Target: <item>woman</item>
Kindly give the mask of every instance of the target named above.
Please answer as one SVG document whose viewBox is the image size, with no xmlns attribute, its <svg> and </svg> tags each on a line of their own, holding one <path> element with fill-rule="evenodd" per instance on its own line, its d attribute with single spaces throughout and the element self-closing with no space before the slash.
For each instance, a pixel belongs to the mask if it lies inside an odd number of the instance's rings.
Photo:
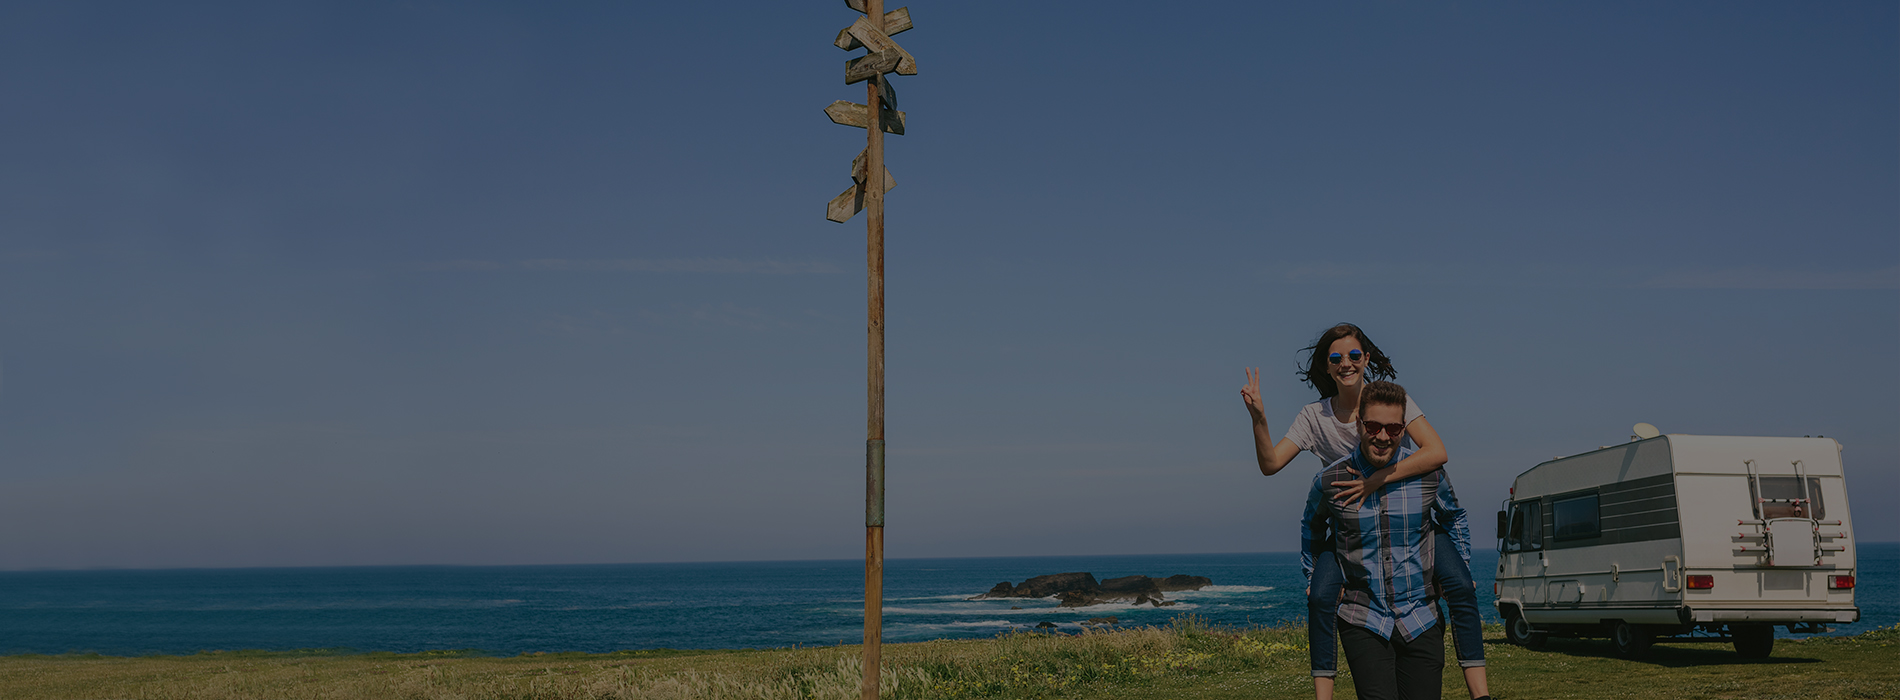
<svg viewBox="0 0 1900 700">
<path fill-rule="evenodd" d="M 1305 352 L 1310 352 L 1306 369 L 1297 373 L 1320 393 L 1320 399 L 1303 407 L 1279 442 L 1273 442 L 1260 395 L 1258 369 L 1249 368 L 1242 395 L 1252 420 L 1257 461 L 1262 475 L 1276 475 L 1302 451 L 1311 451 L 1327 465 L 1346 457 L 1358 446 L 1358 407 L 1361 390 L 1368 382 L 1397 376 L 1391 362 L 1356 325 L 1341 323 L 1325 331 Z M 1436 556 L 1433 576 L 1451 609 L 1455 648 L 1472 698 L 1489 698 L 1482 643 L 1482 628 L 1472 576 L 1461 556 Z M 1320 700 L 1331 700 L 1337 664 L 1336 614 L 1343 578 L 1333 552 L 1316 552 L 1309 594 L 1309 643 L 1316 693 Z M 1404 419 L 1406 423 L 1405 446 L 1416 450 L 1393 466 L 1354 482 L 1338 482 L 1341 500 L 1351 505 L 1388 484 L 1442 468 L 1448 460 L 1444 445 L 1422 412 L 1408 395 Z M 1434 548 L 1445 553 L 1460 551 L 1442 528 Z"/>
</svg>

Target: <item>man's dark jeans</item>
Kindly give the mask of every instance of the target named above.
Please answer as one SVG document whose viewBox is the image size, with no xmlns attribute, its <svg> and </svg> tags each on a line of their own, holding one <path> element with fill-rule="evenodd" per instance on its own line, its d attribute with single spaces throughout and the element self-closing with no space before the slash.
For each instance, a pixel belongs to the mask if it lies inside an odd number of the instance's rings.
<svg viewBox="0 0 1900 700">
<path fill-rule="evenodd" d="M 1461 668 L 1485 666 L 1482 623 L 1472 574 L 1459 556 L 1449 534 L 1440 529 L 1436 534 L 1434 578 L 1449 609 L 1455 645 Z M 1309 653 L 1313 677 L 1335 677 L 1337 669 L 1336 614 L 1344 579 L 1335 553 L 1329 551 L 1316 554 L 1308 601 Z"/>
<path fill-rule="evenodd" d="M 1359 700 L 1440 700 L 1442 695 L 1441 675 L 1444 662 L 1444 624 L 1435 624 L 1409 641 L 1400 638 L 1395 630 L 1390 641 L 1358 626 L 1343 623 L 1338 626 L 1340 639 L 1353 675 L 1353 683 Z"/>
</svg>

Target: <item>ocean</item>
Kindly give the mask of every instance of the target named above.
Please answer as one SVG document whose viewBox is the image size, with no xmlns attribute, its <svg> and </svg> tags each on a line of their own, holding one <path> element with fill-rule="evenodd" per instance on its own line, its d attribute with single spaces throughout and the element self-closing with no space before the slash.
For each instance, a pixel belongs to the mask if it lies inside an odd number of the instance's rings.
<svg viewBox="0 0 1900 700">
<path fill-rule="evenodd" d="M 862 561 L 829 561 L 470 567 L 454 566 L 0 572 L 0 653 L 187 654 L 205 650 L 345 649 L 362 651 L 470 650 L 500 655 L 542 651 L 603 652 L 660 648 L 758 648 L 855 643 L 862 634 Z M 885 639 L 892 642 L 987 637 L 1048 622 L 1073 633 L 1091 618 L 1115 616 L 1121 625 L 1159 625 L 1186 613 L 1223 626 L 1266 625 L 1304 621 L 1303 586 L 1296 553 L 917 559 L 888 560 L 885 570 Z M 965 600 L 1005 580 L 1016 584 L 1034 575 L 1086 570 L 1101 578 L 1139 574 L 1158 577 L 1176 574 L 1207 576 L 1215 585 L 1201 591 L 1166 594 L 1178 604 L 1162 608 L 1109 605 L 1064 610 L 1048 599 Z M 1857 594 L 1863 621 L 1838 627 L 1842 635 L 1900 623 L 1900 543 L 1861 544 Z M 1474 562 L 1487 617 L 1496 553 L 1479 552 Z"/>
</svg>

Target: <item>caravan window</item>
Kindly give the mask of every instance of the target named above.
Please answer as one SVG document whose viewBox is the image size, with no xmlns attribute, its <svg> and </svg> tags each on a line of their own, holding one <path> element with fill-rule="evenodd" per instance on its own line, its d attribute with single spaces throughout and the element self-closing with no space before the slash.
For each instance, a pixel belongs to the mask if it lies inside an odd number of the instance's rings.
<svg viewBox="0 0 1900 700">
<path fill-rule="evenodd" d="M 1521 551 L 1525 526 L 1525 508 L 1523 504 L 1512 504 L 1510 511 L 1509 524 L 1505 541 L 1505 549 L 1509 552 Z"/>
<path fill-rule="evenodd" d="M 1762 476 L 1757 479 L 1760 485 L 1760 494 L 1756 493 L 1755 483 L 1750 484 L 1751 497 L 1766 499 L 1758 505 L 1761 519 L 1790 518 L 1805 518 L 1810 517 L 1818 519 L 1825 517 L 1825 504 L 1822 498 L 1818 478 L 1807 477 L 1807 495 L 1803 494 L 1799 477 L 1791 476 Z M 1804 503 L 1798 502 L 1805 497 L 1812 500 L 1812 515 Z"/>
<path fill-rule="evenodd" d="M 1543 546 L 1541 501 L 1532 501 L 1524 504 L 1525 520 L 1525 527 L 1524 538 L 1529 550 L 1541 550 Z"/>
<path fill-rule="evenodd" d="M 1505 539 L 1505 551 L 1512 552 L 1542 549 L 1542 531 L 1541 504 L 1538 500 L 1511 504 L 1508 528 Z"/>
<path fill-rule="evenodd" d="M 1556 501 L 1553 505 L 1554 523 L 1554 538 L 1558 540 L 1580 539 L 1597 537 L 1600 533 L 1599 512 L 1599 496 L 1595 493 Z"/>
</svg>

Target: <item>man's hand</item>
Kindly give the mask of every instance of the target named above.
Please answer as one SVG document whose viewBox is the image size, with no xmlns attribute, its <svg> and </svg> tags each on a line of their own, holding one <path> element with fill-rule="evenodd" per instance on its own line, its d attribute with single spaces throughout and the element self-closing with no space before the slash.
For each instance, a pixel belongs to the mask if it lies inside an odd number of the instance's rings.
<svg viewBox="0 0 1900 700">
<path fill-rule="evenodd" d="M 1245 404 L 1250 413 L 1256 421 L 1264 420 L 1264 406 L 1260 396 L 1259 374 L 1257 368 L 1246 368 L 1247 382 L 1241 387 L 1241 393 Z"/>
<path fill-rule="evenodd" d="M 1341 488 L 1340 492 L 1335 495 L 1335 499 L 1343 506 L 1350 507 L 1362 502 L 1369 494 L 1377 491 L 1385 485 L 1384 470 L 1357 480 L 1331 482 L 1332 486 Z M 1359 477 L 1358 472 L 1347 467 L 1348 471 Z"/>
</svg>

